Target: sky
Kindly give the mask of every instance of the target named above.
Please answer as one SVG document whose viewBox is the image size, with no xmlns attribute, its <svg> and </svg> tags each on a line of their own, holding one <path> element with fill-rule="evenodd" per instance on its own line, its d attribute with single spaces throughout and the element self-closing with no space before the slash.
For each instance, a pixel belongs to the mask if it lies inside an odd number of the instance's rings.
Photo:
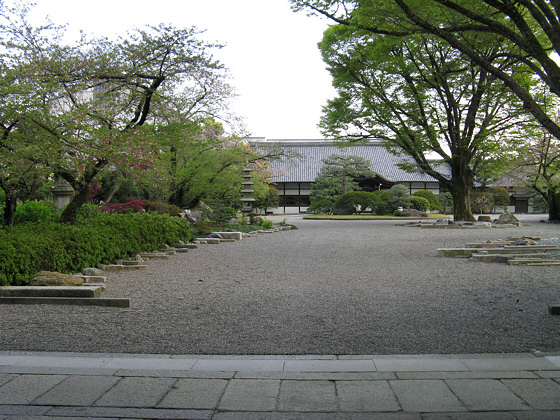
<svg viewBox="0 0 560 420">
<path fill-rule="evenodd" d="M 232 78 L 230 82 L 239 96 L 232 102 L 232 111 L 242 119 L 250 136 L 272 139 L 318 139 L 323 137 L 317 127 L 321 114 L 322 107 L 334 94 L 330 77 L 321 58 L 317 45 L 329 22 L 316 17 L 309 17 L 303 12 L 293 13 L 288 0 L 106 0 L 87 1 L 67 0 L 35 0 L 32 17 L 41 19 L 47 16 L 54 23 L 67 25 L 68 34 L 77 33 L 80 29 L 89 34 L 112 37 L 134 28 L 163 23 L 181 27 L 195 26 L 206 31 L 202 38 L 208 41 L 226 45 L 214 54 L 230 71 Z"/>
</svg>

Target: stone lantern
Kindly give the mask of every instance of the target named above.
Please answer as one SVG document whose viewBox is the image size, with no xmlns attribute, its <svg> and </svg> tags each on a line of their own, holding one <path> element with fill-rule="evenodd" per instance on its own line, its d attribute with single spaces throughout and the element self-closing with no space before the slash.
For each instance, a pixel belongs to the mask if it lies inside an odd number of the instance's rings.
<svg viewBox="0 0 560 420">
<path fill-rule="evenodd" d="M 243 203 L 242 212 L 245 216 L 249 216 L 253 211 L 253 204 L 256 200 L 252 196 L 254 190 L 250 187 L 254 184 L 252 180 L 252 173 L 251 169 L 246 165 L 242 171 L 242 176 L 243 180 L 242 185 L 243 187 L 241 191 L 242 195 L 240 201 Z"/>
<path fill-rule="evenodd" d="M 74 194 L 74 190 L 70 184 L 65 180 L 63 178 L 57 177 L 55 185 L 51 190 L 53 194 L 57 200 L 57 208 L 63 208 L 67 206 Z"/>
</svg>

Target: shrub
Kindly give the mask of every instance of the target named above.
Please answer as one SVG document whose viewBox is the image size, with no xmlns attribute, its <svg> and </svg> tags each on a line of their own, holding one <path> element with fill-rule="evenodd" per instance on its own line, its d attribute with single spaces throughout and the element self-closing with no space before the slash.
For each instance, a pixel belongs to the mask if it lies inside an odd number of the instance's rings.
<svg viewBox="0 0 560 420">
<path fill-rule="evenodd" d="M 333 203 L 329 200 L 327 199 L 321 199 L 321 200 L 311 203 L 311 204 L 307 209 L 308 212 L 315 213 L 326 213 L 328 214 L 332 212 Z"/>
<path fill-rule="evenodd" d="M 94 267 L 102 263 L 108 263 L 117 258 L 124 258 L 145 250 L 159 249 L 164 243 L 173 244 L 180 240 L 187 241 L 191 238 L 190 224 L 184 219 L 170 217 L 166 215 L 134 213 L 130 214 L 102 214 L 95 218 L 72 225 L 51 222 L 22 224 L 0 230 L 0 285 L 26 285 L 35 273 L 42 270 L 72 273 L 80 271 L 83 267 Z"/>
<path fill-rule="evenodd" d="M 412 199 L 412 208 L 419 211 L 424 212 L 428 211 L 430 208 L 430 204 L 428 200 L 426 198 L 417 196 L 413 196 Z"/>
<path fill-rule="evenodd" d="M 182 211 L 178 206 L 161 202 L 149 202 L 146 209 L 151 212 L 156 212 L 160 214 L 167 214 L 171 216 L 178 216 Z"/>
<path fill-rule="evenodd" d="M 52 220 L 53 216 L 51 209 L 47 206 L 38 202 L 34 201 L 27 201 L 22 204 L 18 204 L 16 210 L 14 217 L 14 224 L 31 223 L 47 222 Z"/>
<path fill-rule="evenodd" d="M 416 191 L 413 195 L 417 197 L 422 197 L 428 200 L 430 208 L 428 209 L 433 210 L 437 210 L 441 212 L 443 211 L 443 207 L 438 198 L 432 191 L 426 190 L 418 190 L 420 191 Z"/>
<path fill-rule="evenodd" d="M 506 210 L 510 203 L 510 195 L 507 189 L 502 187 L 490 187 L 485 190 L 493 196 L 493 203 L 495 208 Z"/>
<path fill-rule="evenodd" d="M 273 222 L 270 220 L 261 219 L 259 222 L 259 226 L 263 227 L 265 229 L 271 229 L 273 226 Z"/>
<path fill-rule="evenodd" d="M 491 213 L 494 206 L 494 198 L 491 194 L 487 192 L 473 191 L 471 194 L 471 208 L 473 213 Z"/>
<path fill-rule="evenodd" d="M 206 218 L 215 224 L 222 225 L 228 223 L 231 219 L 236 218 L 237 214 L 237 210 L 222 200 L 212 199 L 213 200 L 208 200 L 204 203 L 210 210 L 203 208 L 203 214 L 205 218 Z"/>
<path fill-rule="evenodd" d="M 334 204 L 334 208 L 341 208 L 347 206 L 351 206 L 354 212 L 362 212 L 369 208 L 374 208 L 375 199 L 374 195 L 370 192 L 362 191 L 351 191 L 337 198 Z"/>
<path fill-rule="evenodd" d="M 409 193 L 409 189 L 405 186 L 401 184 L 396 184 L 388 191 L 389 195 L 389 199 L 388 202 L 390 207 L 389 211 L 393 212 L 400 207 L 404 208 L 408 208 L 412 207 L 412 197 Z"/>
<path fill-rule="evenodd" d="M 144 200 L 140 200 L 133 197 L 129 197 L 127 202 L 123 203 L 104 203 L 100 205 L 101 211 L 111 214 L 116 214 L 136 212 L 144 212 L 148 206 L 150 202 Z"/>
<path fill-rule="evenodd" d="M 400 217 L 404 216 L 403 210 L 397 209 L 393 212 L 394 217 L 395 216 Z"/>
<path fill-rule="evenodd" d="M 213 225 L 211 221 L 207 220 L 197 220 L 194 224 L 193 229 L 194 227 L 195 235 L 198 236 L 203 236 L 207 235 L 211 233 L 213 229 Z"/>
</svg>

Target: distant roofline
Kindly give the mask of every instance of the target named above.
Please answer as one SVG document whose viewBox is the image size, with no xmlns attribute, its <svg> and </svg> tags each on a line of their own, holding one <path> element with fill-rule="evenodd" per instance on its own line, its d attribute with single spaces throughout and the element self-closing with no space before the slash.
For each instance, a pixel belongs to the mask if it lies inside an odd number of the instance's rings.
<svg viewBox="0 0 560 420">
<path fill-rule="evenodd" d="M 340 140 L 330 139 L 268 139 L 264 137 L 246 137 L 245 140 L 249 143 L 270 143 L 286 145 L 307 145 L 311 144 L 316 145 L 331 145 Z M 347 144 L 348 147 L 360 145 L 381 144 L 381 140 L 369 140 L 368 142 L 361 144 Z"/>
</svg>

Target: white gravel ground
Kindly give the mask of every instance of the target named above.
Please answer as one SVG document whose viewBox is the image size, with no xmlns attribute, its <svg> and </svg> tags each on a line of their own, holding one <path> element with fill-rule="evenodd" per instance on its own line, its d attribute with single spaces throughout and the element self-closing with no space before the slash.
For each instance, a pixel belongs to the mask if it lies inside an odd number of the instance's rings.
<svg viewBox="0 0 560 420">
<path fill-rule="evenodd" d="M 208 245 L 165 261 L 149 261 L 147 271 L 108 274 L 106 297 L 131 297 L 131 309 L 89 307 L 0 305 L 0 350 L 189 354 L 413 354 L 523 352 L 537 350 L 547 352 L 560 352 L 560 317 L 548 315 L 548 304 L 560 304 L 560 267 L 511 266 L 437 257 L 437 247 L 460 247 L 469 242 L 525 235 L 560 238 L 560 225 L 535 223 L 517 228 L 462 230 L 433 230 L 396 226 L 390 221 L 314 221 L 297 218 L 298 229 L 248 238 L 239 242 Z"/>
</svg>

